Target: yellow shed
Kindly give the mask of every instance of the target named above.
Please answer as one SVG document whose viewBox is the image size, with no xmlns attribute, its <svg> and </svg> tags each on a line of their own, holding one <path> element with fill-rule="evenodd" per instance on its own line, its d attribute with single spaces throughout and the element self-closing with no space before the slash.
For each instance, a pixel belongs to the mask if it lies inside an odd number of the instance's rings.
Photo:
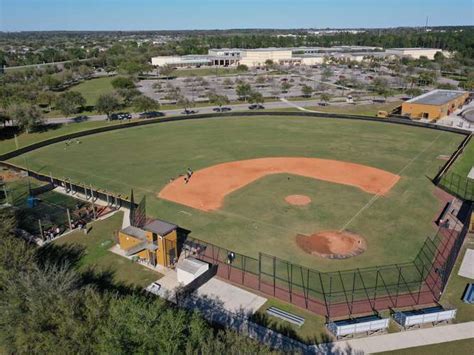
<svg viewBox="0 0 474 355">
<path fill-rule="evenodd" d="M 148 222 L 141 228 L 133 226 L 129 226 L 121 230 L 118 237 L 120 248 L 125 251 L 126 256 L 136 256 L 146 262 L 153 266 L 158 265 L 169 267 L 173 266 L 179 255 L 177 239 L 177 226 L 167 222 L 159 220 L 153 220 Z"/>
</svg>

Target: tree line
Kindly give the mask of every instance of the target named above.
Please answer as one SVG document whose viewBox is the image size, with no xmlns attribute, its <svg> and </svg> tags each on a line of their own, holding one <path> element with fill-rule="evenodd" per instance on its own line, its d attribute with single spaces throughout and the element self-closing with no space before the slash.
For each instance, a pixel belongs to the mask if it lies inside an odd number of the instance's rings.
<svg viewBox="0 0 474 355">
<path fill-rule="evenodd" d="M 40 248 L 31 245 L 16 236 L 17 217 L 13 208 L 1 207 L 0 212 L 0 349 L 6 353 L 105 354 L 159 353 L 164 354 L 264 354 L 271 353 L 270 349 L 232 331 L 214 329 L 199 314 L 176 308 L 159 298 L 145 294 L 139 290 L 114 283 L 110 274 L 106 272 L 101 273 L 94 270 L 79 271 L 77 267 L 83 255 L 83 250 L 74 246 L 57 246 L 53 244 Z"/>
</svg>

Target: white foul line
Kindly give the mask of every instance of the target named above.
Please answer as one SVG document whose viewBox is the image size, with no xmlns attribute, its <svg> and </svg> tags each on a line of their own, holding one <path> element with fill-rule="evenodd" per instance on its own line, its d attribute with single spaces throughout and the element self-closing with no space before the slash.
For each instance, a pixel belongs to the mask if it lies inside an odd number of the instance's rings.
<svg viewBox="0 0 474 355">
<path fill-rule="evenodd" d="M 360 214 L 374 203 L 381 195 L 382 194 L 378 193 L 370 199 L 351 219 L 343 225 L 343 226 L 339 231 L 341 232 L 345 230 Z M 397 176 L 399 176 L 417 159 L 429 148 L 436 142 L 441 135 L 443 133 L 440 133 L 427 147 L 420 152 L 405 165 L 397 174 Z M 395 184 L 395 177 L 393 181 Z"/>
</svg>

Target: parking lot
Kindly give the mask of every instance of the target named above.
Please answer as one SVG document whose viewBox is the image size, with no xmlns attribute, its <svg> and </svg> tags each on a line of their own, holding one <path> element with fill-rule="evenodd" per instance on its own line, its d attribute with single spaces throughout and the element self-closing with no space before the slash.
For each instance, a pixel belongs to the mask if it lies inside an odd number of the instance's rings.
<svg viewBox="0 0 474 355">
<path fill-rule="evenodd" d="M 403 85 L 399 77 L 393 77 L 364 69 L 338 65 L 333 65 L 326 68 L 321 66 L 313 67 L 296 67 L 275 71 L 267 71 L 254 69 L 246 73 L 221 76 L 216 75 L 181 77 L 166 79 L 143 80 L 138 83 L 139 91 L 163 104 L 175 103 L 179 94 L 196 103 L 209 102 L 209 96 L 213 93 L 227 96 L 230 101 L 237 101 L 239 97 L 236 91 L 239 84 L 249 84 L 252 91 L 256 91 L 262 94 L 265 99 L 282 98 L 318 98 L 322 93 L 327 94 L 330 98 L 345 97 L 350 93 L 354 97 L 366 95 L 375 78 L 380 78 L 386 81 L 391 89 L 396 89 Z M 302 91 L 304 86 L 309 86 L 313 91 L 309 96 Z"/>
</svg>

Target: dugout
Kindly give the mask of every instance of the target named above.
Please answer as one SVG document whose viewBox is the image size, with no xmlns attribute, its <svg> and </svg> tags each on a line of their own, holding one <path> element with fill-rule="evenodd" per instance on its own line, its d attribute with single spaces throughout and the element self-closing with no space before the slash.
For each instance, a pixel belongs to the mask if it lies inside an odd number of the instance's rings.
<svg viewBox="0 0 474 355">
<path fill-rule="evenodd" d="M 442 322 L 447 322 L 454 319 L 456 316 L 456 309 L 452 309 L 446 310 L 440 306 L 431 307 L 418 310 L 404 311 L 395 312 L 393 316 L 394 320 L 400 325 L 404 328 L 407 328 L 416 326 L 420 326 L 424 324 L 431 323 L 435 325 Z"/>
<path fill-rule="evenodd" d="M 328 330 L 338 339 L 344 337 L 352 336 L 358 334 L 364 333 L 367 335 L 383 332 L 388 328 L 389 324 L 389 318 L 382 318 L 376 315 L 371 315 L 373 316 L 368 316 L 330 322 L 327 325 Z"/>
</svg>

